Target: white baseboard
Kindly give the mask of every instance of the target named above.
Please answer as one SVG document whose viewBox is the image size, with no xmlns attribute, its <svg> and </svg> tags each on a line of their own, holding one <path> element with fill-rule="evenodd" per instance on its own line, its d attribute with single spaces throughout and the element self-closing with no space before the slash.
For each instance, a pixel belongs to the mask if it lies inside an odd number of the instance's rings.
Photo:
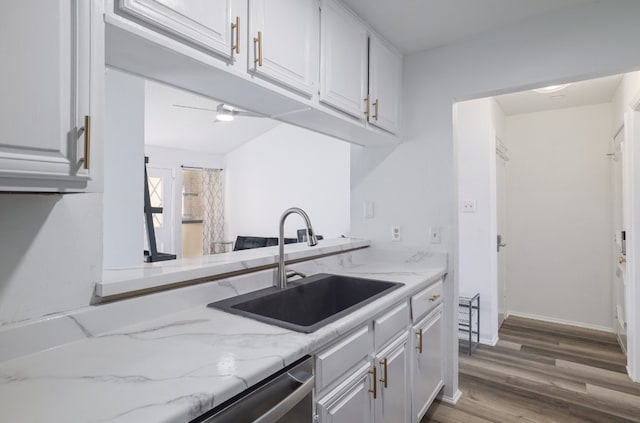
<svg viewBox="0 0 640 423">
<path fill-rule="evenodd" d="M 636 379 L 632 373 L 630 368 L 628 364 L 626 367 L 627 374 L 631 380 L 635 383 L 640 384 L 640 379 Z"/>
<path fill-rule="evenodd" d="M 480 344 L 491 346 L 496 346 L 499 340 L 499 337 L 497 336 L 491 339 L 487 338 L 480 338 Z"/>
<path fill-rule="evenodd" d="M 602 331 L 611 333 L 615 333 L 614 328 L 605 326 L 595 325 L 585 323 L 581 322 L 576 322 L 567 320 L 548 317 L 518 312 L 510 311 L 508 315 L 511 316 L 520 317 L 529 319 L 542 321 L 573 326 L 582 328 Z"/>
<path fill-rule="evenodd" d="M 442 402 L 453 405 L 456 405 L 463 393 L 458 389 L 455 394 L 451 397 L 450 396 L 442 395 L 441 400 Z"/>
</svg>

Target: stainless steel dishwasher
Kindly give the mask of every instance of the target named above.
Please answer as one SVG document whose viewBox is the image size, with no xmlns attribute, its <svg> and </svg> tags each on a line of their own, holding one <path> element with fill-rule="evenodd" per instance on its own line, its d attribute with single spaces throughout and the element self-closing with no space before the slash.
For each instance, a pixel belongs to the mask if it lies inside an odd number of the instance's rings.
<svg viewBox="0 0 640 423">
<path fill-rule="evenodd" d="M 312 392 L 315 380 L 313 373 L 313 362 L 311 357 L 307 356 L 290 365 L 240 394 L 192 421 L 192 423 L 300 423 L 313 421 L 312 410 Z"/>
</svg>

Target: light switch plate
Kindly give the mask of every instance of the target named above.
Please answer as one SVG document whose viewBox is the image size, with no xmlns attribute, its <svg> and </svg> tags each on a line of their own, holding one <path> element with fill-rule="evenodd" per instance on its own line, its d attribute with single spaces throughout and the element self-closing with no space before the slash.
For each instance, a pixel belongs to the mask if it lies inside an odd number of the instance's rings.
<svg viewBox="0 0 640 423">
<path fill-rule="evenodd" d="M 363 211 L 364 209 L 364 218 L 365 218 L 369 219 L 374 217 L 374 203 L 371 201 L 365 201 L 363 207 L 364 205 Z"/>
<path fill-rule="evenodd" d="M 441 228 L 437 226 L 430 226 L 429 229 L 429 234 L 430 242 L 433 244 L 439 244 L 441 241 Z"/>
</svg>

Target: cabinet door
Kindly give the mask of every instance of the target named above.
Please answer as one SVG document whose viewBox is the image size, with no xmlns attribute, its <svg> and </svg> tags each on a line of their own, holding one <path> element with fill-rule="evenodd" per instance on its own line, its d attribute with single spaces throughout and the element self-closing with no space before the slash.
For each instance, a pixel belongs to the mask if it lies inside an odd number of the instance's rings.
<svg viewBox="0 0 640 423">
<path fill-rule="evenodd" d="M 320 101 L 363 120 L 365 119 L 367 90 L 367 30 L 358 18 L 334 0 L 323 0 L 321 12 L 320 46 L 321 50 L 320 61 L 320 84 L 319 97 Z"/>
<path fill-rule="evenodd" d="M 412 413 L 413 421 L 418 422 L 425 414 L 443 384 L 443 372 L 442 311 L 442 304 L 422 321 L 413 327 L 415 341 L 413 378 L 413 392 Z"/>
<path fill-rule="evenodd" d="M 371 423 L 373 420 L 372 416 L 373 398 L 372 393 L 369 391 L 375 382 L 369 372 L 371 365 L 367 363 L 357 369 L 353 375 L 322 398 L 317 404 L 317 412 L 320 423 Z"/>
<path fill-rule="evenodd" d="M 266 78 L 311 96 L 317 86 L 317 49 L 319 10 L 316 0 L 249 0 L 249 37 L 253 44 L 249 49 L 249 71 L 255 74 Z"/>
<path fill-rule="evenodd" d="M 405 333 L 400 336 L 398 340 L 377 355 L 375 361 L 378 368 L 378 389 L 379 395 L 375 405 L 375 423 L 402 423 L 407 422 L 409 414 L 409 401 L 407 401 L 407 377 L 408 373 L 407 346 L 408 337 L 405 328 Z"/>
<path fill-rule="evenodd" d="M 369 115 L 369 123 L 393 133 L 397 132 L 398 128 L 398 121 L 400 113 L 400 103 L 402 68 L 402 56 L 395 52 L 376 36 L 372 34 L 370 37 L 370 49 L 369 53 L 370 67 L 370 83 L 371 111 Z"/>
<path fill-rule="evenodd" d="M 231 0 L 117 0 L 115 8 L 117 13 L 137 19 L 173 37 L 186 41 L 199 47 L 227 58 L 231 58 L 233 54 L 232 46 L 236 43 L 241 28 L 235 28 L 236 20 L 241 18 L 233 14 Z"/>
<path fill-rule="evenodd" d="M 90 116 L 90 76 L 91 12 L 92 2 L 81 0 L 22 0 L 5 3 L 0 19 L 0 53 L 3 63 L 0 67 L 0 176 L 0 190 L 84 190 L 89 178 L 89 160 L 85 161 L 85 145 L 84 116 Z"/>
</svg>

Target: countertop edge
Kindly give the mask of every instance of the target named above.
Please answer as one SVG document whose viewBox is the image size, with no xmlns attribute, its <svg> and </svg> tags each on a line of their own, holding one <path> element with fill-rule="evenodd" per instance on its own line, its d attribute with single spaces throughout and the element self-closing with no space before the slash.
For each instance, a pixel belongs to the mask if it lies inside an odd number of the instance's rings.
<svg viewBox="0 0 640 423">
<path fill-rule="evenodd" d="M 165 286 L 183 282 L 215 277 L 238 272 L 250 272 L 265 266 L 275 266 L 278 261 L 278 246 L 232 252 L 206 256 L 196 259 L 183 259 L 153 263 L 145 263 L 135 267 L 119 269 L 110 269 L 103 271 L 102 280 L 95 284 L 95 294 L 97 298 L 107 298 L 156 288 L 160 289 Z M 370 246 L 370 240 L 348 239 L 341 239 L 321 240 L 317 247 L 309 247 L 305 245 L 287 244 L 285 254 L 285 261 L 302 260 L 311 260 L 320 256 L 335 254 Z"/>
</svg>

